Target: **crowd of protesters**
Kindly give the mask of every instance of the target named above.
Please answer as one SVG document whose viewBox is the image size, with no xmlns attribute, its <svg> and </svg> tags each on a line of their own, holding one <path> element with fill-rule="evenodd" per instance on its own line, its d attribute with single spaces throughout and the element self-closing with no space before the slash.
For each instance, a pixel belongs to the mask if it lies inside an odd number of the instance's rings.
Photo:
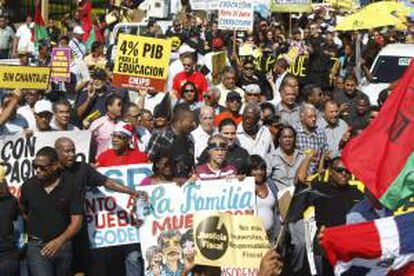
<svg viewBox="0 0 414 276">
<path fill-rule="evenodd" d="M 262 218 L 270 243 L 275 243 L 284 224 L 286 233 L 276 250 L 270 250 L 262 260 L 260 275 L 310 275 L 304 236 L 303 212 L 309 204 L 315 206 L 317 228 L 333 226 L 385 216 L 387 212 L 367 191 L 363 192 L 349 183 L 352 176 L 345 168 L 339 156 L 346 143 L 361 132 L 376 116 L 392 89 L 382 90 L 377 102 L 372 102 L 358 87 L 362 80 L 356 73 L 356 32 L 335 32 L 336 12 L 323 9 L 293 17 L 290 23 L 282 14 L 274 14 L 266 19 L 256 13 L 253 31 L 233 33 L 219 30 L 216 15 L 201 16 L 186 5 L 165 33 L 155 21 L 149 21 L 146 36 L 175 39 L 165 91 L 128 89 L 112 87 L 113 45 L 107 44 L 114 25 L 106 25 L 95 20 L 96 40 L 88 48 L 83 24 L 86 4 L 81 2 L 81 7 L 58 27 L 52 18 L 47 23 L 48 38 L 37 45 L 31 39 L 34 18 L 30 17 L 16 29 L 5 15 L 0 15 L 0 58 L 17 58 L 23 66 L 50 66 L 52 47 L 69 47 L 72 54 L 70 82 L 52 82 L 49 90 L 3 90 L 1 94 L 0 136 L 18 134 L 29 136 L 37 132 L 90 130 L 92 134 L 91 158 L 88 163 L 75 161 L 76 144 L 63 136 L 53 144 L 38 151 L 33 165 L 35 176 L 23 183 L 18 201 L 8 193 L 7 182 L 0 185 L 0 275 L 144 275 L 143 258 L 138 244 L 90 250 L 83 215 L 84 192 L 87 186 L 99 186 L 136 196 L 140 194 L 109 179 L 96 171 L 97 167 L 153 163 L 153 175 L 144 179 L 142 185 L 175 182 L 181 186 L 189 179 L 203 180 L 253 176 L 256 183 L 257 215 Z M 381 48 L 390 43 L 411 43 L 410 27 L 405 33 L 385 28 L 365 31 L 362 47 L 362 71 L 366 79 L 370 78 L 368 69 Z M 278 193 L 292 187 L 304 190 L 311 185 L 314 193 L 303 193 L 291 208 L 289 219 L 283 218 L 278 202 Z M 16 250 L 13 240 L 13 221 L 19 214 L 24 216 L 28 240 L 25 252 Z M 216 275 L 215 269 L 194 270 L 191 263 L 176 271 L 161 271 L 159 275 Z M 226 69 L 218 76 L 213 76 L 211 54 L 222 50 L 227 53 Z M 319 246 L 315 243 L 315 263 L 319 275 L 332 275 L 332 270 Z M 286 55 L 294 44 L 304 51 L 294 60 L 289 60 Z"/>
</svg>

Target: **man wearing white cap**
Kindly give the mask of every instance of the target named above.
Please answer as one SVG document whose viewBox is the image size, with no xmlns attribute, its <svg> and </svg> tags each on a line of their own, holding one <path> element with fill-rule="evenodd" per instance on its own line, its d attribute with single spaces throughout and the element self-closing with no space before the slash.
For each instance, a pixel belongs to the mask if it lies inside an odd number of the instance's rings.
<svg viewBox="0 0 414 276">
<path fill-rule="evenodd" d="M 82 59 L 85 55 L 87 50 L 85 45 L 82 41 L 82 37 L 85 32 L 84 31 L 81 26 L 76 26 L 73 30 L 73 36 L 69 43 L 69 48 L 71 49 L 72 55 L 73 56 L 78 59 Z"/>
<path fill-rule="evenodd" d="M 44 131 L 51 131 L 52 129 L 50 125 L 53 114 L 52 103 L 47 100 L 44 99 L 37 101 L 35 105 L 34 106 L 34 111 L 36 123 L 36 127 L 35 131 L 43 132 Z"/>
</svg>

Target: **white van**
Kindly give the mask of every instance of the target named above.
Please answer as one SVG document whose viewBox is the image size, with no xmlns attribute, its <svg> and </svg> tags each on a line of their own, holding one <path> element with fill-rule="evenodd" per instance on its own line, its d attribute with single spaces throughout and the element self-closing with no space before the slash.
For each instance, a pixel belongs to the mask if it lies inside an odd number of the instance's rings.
<svg viewBox="0 0 414 276">
<path fill-rule="evenodd" d="M 401 78 L 405 70 L 414 56 L 414 44 L 388 44 L 379 52 L 372 65 L 370 71 L 372 78 L 371 83 L 364 79 L 362 83 L 366 83 L 359 87 L 361 91 L 368 95 L 371 104 L 376 105 L 378 96 L 380 92 L 388 87 L 391 83 L 400 78 Z"/>
</svg>

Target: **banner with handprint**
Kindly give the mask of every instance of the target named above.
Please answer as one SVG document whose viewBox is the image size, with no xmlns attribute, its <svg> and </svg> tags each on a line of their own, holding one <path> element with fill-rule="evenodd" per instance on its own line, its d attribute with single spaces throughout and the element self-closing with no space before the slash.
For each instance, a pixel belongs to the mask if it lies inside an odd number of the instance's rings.
<svg viewBox="0 0 414 276">
<path fill-rule="evenodd" d="M 256 209 L 255 188 L 254 179 L 250 177 L 240 181 L 236 179 L 187 182 L 184 186 L 180 187 L 174 183 L 142 187 L 149 195 L 149 204 L 137 211 L 138 215 L 144 222 L 140 229 L 142 255 L 145 260 L 145 275 L 180 275 L 188 261 L 194 258 L 193 215 L 201 213 L 207 213 L 216 211 L 238 215 L 253 215 Z"/>
</svg>

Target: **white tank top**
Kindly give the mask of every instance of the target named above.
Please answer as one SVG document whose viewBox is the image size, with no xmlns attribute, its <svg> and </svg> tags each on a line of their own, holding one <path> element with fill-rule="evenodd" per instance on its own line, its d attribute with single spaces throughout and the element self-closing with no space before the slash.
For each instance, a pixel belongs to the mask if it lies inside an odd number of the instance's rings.
<svg viewBox="0 0 414 276">
<path fill-rule="evenodd" d="M 265 230 L 268 231 L 273 226 L 274 222 L 274 215 L 273 208 L 275 204 L 276 201 L 274 196 L 270 189 L 268 187 L 268 194 L 265 198 L 261 198 L 258 196 L 256 196 L 257 200 L 257 213 L 259 217 L 263 219 L 264 223 Z"/>
</svg>

